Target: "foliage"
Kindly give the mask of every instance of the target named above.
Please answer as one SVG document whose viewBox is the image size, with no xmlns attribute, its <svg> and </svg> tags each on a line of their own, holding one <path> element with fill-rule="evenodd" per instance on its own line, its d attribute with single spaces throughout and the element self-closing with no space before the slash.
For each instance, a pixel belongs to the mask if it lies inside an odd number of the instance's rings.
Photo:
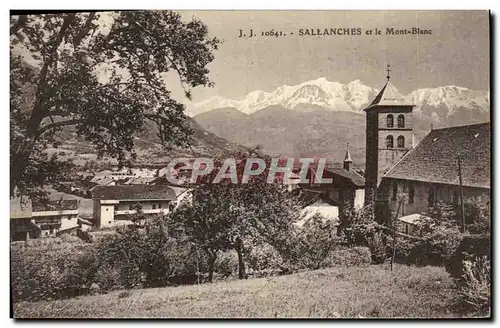
<svg viewBox="0 0 500 328">
<path fill-rule="evenodd" d="M 60 143 L 59 133 L 63 127 L 75 127 L 77 133 L 96 146 L 99 157 L 108 154 L 123 163 L 128 159 L 136 157 L 133 149 L 135 133 L 141 130 L 150 122 L 157 125 L 159 136 L 167 150 L 177 146 L 187 146 L 190 142 L 192 133 L 184 113 L 184 106 L 173 99 L 164 81 L 165 73 L 173 72 L 178 75 L 186 96 L 190 98 L 189 88 L 200 86 L 213 86 L 208 77 L 207 65 L 215 59 L 212 52 L 217 49 L 220 40 L 208 36 L 207 27 L 197 18 L 184 23 L 179 14 L 169 11 L 125 11 L 108 13 L 73 13 L 12 16 L 10 28 L 10 113 L 11 149 L 10 158 L 11 180 L 11 194 L 28 194 L 31 198 L 42 197 L 40 187 L 54 176 L 58 176 L 66 167 L 57 157 L 48 158 L 44 151 L 50 146 L 57 147 Z"/>
<path fill-rule="evenodd" d="M 475 200 L 471 201 L 464 202 L 465 212 L 465 216 L 466 222 L 471 223 L 468 227 L 468 231 L 472 234 L 476 234 L 489 233 L 491 230 L 491 221 L 490 206 L 489 202 Z"/>
<path fill-rule="evenodd" d="M 375 221 L 371 206 L 366 206 L 360 209 L 355 208 L 349 204 L 345 204 L 342 209 L 339 218 L 339 224 L 337 234 L 344 237 L 348 246 L 368 246 L 369 240 L 370 238 L 374 238 L 375 235 L 381 231 L 383 227 Z"/>
<path fill-rule="evenodd" d="M 463 265 L 464 261 L 472 261 L 476 258 L 485 256 L 490 259 L 491 245 L 491 238 L 490 234 L 484 233 L 485 234 L 464 235 L 461 240 L 458 246 L 447 260 L 445 264 L 447 270 L 454 279 L 461 279 L 464 273 L 464 269 Z"/>
<path fill-rule="evenodd" d="M 419 236 L 398 237 L 397 240 L 395 254 L 395 260 L 400 263 L 411 264 L 422 266 L 430 265 L 437 266 L 443 266 L 448 260 L 458 246 L 462 237 L 458 223 L 459 223 L 455 212 L 452 206 L 439 201 L 435 206 L 431 208 L 423 215 L 418 218 L 415 223 L 418 228 Z"/>
<path fill-rule="evenodd" d="M 475 316 L 489 316 L 491 312 L 491 263 L 488 257 L 484 256 L 476 258 L 472 261 L 467 260 L 463 262 L 464 273 L 459 285 L 459 294 L 456 300 L 457 304 L 465 313 L 474 315 Z"/>
<path fill-rule="evenodd" d="M 348 246 L 359 246 L 368 247 L 370 250 L 372 258 L 372 263 L 377 264 L 385 262 L 388 256 L 387 240 L 387 236 L 383 226 L 375 220 L 373 213 L 372 208 L 368 205 L 360 209 L 357 209 L 346 203 L 341 211 L 340 216 L 340 220 L 337 232 L 338 235 L 343 237 Z"/>
<path fill-rule="evenodd" d="M 367 247 L 338 247 L 338 248 L 331 250 L 323 263 L 323 267 L 346 267 L 368 265 L 372 262 L 372 255 L 370 249 Z"/>
<path fill-rule="evenodd" d="M 459 227 L 460 221 L 455 210 L 453 206 L 448 204 L 444 202 L 438 201 L 434 206 L 429 208 L 416 222 L 422 235 L 431 234 L 438 229 L 450 230 L 454 230 Z"/>
<path fill-rule="evenodd" d="M 236 177 L 237 181 L 232 181 L 227 178 L 217 183 L 212 183 L 222 167 L 221 163 L 215 163 L 215 169 L 208 175 L 203 177 L 193 189 L 191 199 L 181 205 L 168 216 L 172 226 L 171 231 L 179 231 L 206 253 L 209 267 L 208 281 L 212 280 L 215 262 L 220 251 L 235 249 L 239 257 L 239 277 L 244 278 L 245 241 L 249 240 L 262 242 L 272 245 L 284 257 L 291 259 L 297 256 L 293 242 L 295 233 L 292 223 L 298 220 L 300 208 L 294 195 L 289 192 L 279 183 L 267 183 L 267 173 L 251 177 L 249 183 L 241 183 L 246 162 L 251 158 L 241 154 L 235 161 Z M 265 165 L 268 170 L 270 165 Z"/>
<path fill-rule="evenodd" d="M 277 250 L 272 246 L 266 243 L 259 242 L 255 243 L 247 243 L 247 254 L 245 258 L 247 264 L 250 272 L 258 275 L 264 272 L 282 271 L 286 269 L 288 264 L 285 262 Z"/>
<path fill-rule="evenodd" d="M 63 248 L 59 248 L 54 251 L 38 247 L 27 247 L 23 249 L 11 250 L 11 281 L 13 302 L 24 300 L 34 301 L 44 299 L 54 299 L 72 297 L 86 293 L 82 286 L 85 282 L 85 272 L 79 263 L 85 259 L 81 254 L 85 254 L 85 251 L 80 244 L 71 246 L 67 245 Z"/>
<path fill-rule="evenodd" d="M 222 252 L 218 256 L 216 261 L 214 265 L 214 270 L 220 275 L 225 278 L 229 277 L 235 274 L 238 270 L 238 260 L 237 253 L 232 250 Z"/>
<path fill-rule="evenodd" d="M 317 214 L 305 221 L 304 226 L 297 228 L 299 229 L 298 238 L 301 256 L 300 263 L 305 267 L 313 269 L 318 269 L 324 267 L 324 263 L 330 253 L 340 242 L 340 238 L 335 235 L 336 223 L 332 220 L 325 219 L 321 214 Z"/>
</svg>

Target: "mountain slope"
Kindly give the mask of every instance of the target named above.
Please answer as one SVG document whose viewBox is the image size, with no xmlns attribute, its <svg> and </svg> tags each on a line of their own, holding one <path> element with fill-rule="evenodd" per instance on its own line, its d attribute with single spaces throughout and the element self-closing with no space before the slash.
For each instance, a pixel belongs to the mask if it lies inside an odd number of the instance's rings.
<svg viewBox="0 0 500 328">
<path fill-rule="evenodd" d="M 364 160 L 364 150 L 365 136 L 364 132 L 365 118 L 363 114 L 351 112 L 333 112 L 312 106 L 307 109 L 307 105 L 300 111 L 287 109 L 278 105 L 267 107 L 245 117 L 243 121 L 230 122 L 223 119 L 216 120 L 212 117 L 221 112 L 213 111 L 198 115 L 194 119 L 203 127 L 212 132 L 217 133 L 222 137 L 238 144 L 249 147 L 261 146 L 263 151 L 271 155 L 314 156 L 326 156 L 333 159 L 337 159 L 344 156 L 347 144 L 349 141 L 352 156 L 355 161 L 361 165 Z M 224 127 L 214 125 L 215 120 L 221 123 Z"/>
<path fill-rule="evenodd" d="M 153 123 L 148 123 L 145 129 L 137 134 L 134 139 L 134 149 L 137 154 L 137 159 L 132 163 L 136 165 L 167 164 L 172 158 L 193 157 L 219 157 L 231 156 L 237 152 L 245 152 L 247 149 L 206 130 L 202 127 L 192 118 L 188 118 L 190 126 L 193 130 L 193 141 L 190 148 L 176 148 L 170 151 L 164 148 L 157 135 L 157 126 Z M 75 133 L 75 129 L 71 127 L 66 127 L 57 135 L 63 144 L 59 148 L 48 148 L 48 154 L 59 153 L 64 158 L 72 158 L 77 165 L 83 165 L 89 160 L 97 160 L 97 152 L 94 146 Z M 116 163 L 116 161 L 108 157 L 105 157 L 97 162 L 107 162 Z"/>
</svg>

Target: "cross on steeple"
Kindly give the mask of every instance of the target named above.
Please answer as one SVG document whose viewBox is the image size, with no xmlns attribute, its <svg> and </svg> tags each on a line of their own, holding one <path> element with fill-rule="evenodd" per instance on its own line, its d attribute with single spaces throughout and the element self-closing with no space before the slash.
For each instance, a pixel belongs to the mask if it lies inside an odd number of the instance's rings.
<svg viewBox="0 0 500 328">
<path fill-rule="evenodd" d="M 391 71 L 390 66 L 392 65 L 387 65 L 387 70 L 386 68 L 387 73 L 387 77 L 386 77 L 389 82 L 390 79 L 390 73 Z"/>
</svg>

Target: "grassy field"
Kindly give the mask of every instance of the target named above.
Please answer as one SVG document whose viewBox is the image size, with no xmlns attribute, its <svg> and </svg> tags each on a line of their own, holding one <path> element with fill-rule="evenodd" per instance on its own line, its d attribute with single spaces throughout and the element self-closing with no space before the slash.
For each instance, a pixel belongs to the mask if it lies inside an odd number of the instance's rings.
<svg viewBox="0 0 500 328">
<path fill-rule="evenodd" d="M 334 268 L 298 273 L 292 275 L 197 285 L 112 292 L 105 295 L 86 296 L 68 300 L 44 301 L 35 303 L 23 302 L 14 304 L 14 317 L 19 318 L 200 318 L 355 318 L 378 317 L 436 318 L 453 317 L 450 304 L 455 291 L 451 280 L 443 268 L 429 267 L 419 268 L 397 265 L 392 273 L 386 265 L 364 267 Z"/>
</svg>

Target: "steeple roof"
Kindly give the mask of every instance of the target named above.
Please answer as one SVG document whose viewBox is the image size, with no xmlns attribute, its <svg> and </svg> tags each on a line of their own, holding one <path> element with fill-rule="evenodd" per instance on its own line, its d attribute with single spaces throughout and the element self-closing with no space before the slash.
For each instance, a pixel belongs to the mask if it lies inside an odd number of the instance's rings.
<svg viewBox="0 0 500 328">
<path fill-rule="evenodd" d="M 387 82 L 379 93 L 372 102 L 365 110 L 366 111 L 374 107 L 379 106 L 415 106 L 405 99 L 393 84 L 389 80 Z"/>
<path fill-rule="evenodd" d="M 346 153 L 345 157 L 344 162 L 352 162 L 351 156 L 348 148 L 346 151 Z"/>
</svg>

